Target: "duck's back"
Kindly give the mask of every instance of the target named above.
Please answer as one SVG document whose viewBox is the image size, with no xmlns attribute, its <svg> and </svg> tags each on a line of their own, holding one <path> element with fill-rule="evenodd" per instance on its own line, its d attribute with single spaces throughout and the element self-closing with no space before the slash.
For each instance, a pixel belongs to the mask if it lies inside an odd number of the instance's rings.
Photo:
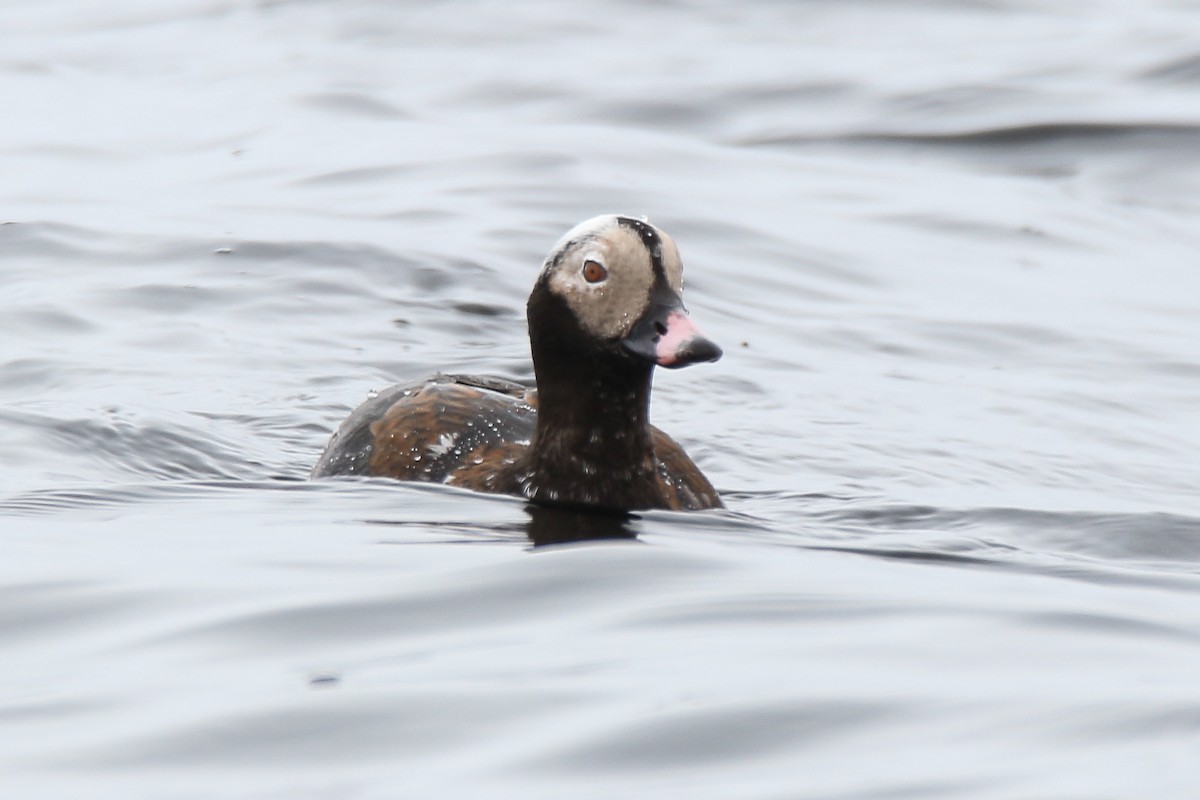
<svg viewBox="0 0 1200 800">
<path fill-rule="evenodd" d="M 489 376 L 439 375 L 420 383 L 390 387 L 360 405 L 338 428 L 312 471 L 312 477 L 359 475 L 448 484 L 482 492 L 522 495 L 527 453 L 537 422 L 537 392 L 520 384 Z M 679 511 L 722 507 L 719 495 L 682 448 L 664 432 L 651 427 L 657 483 L 662 500 L 658 506 Z"/>
<path fill-rule="evenodd" d="M 536 424 L 536 410 L 527 399 L 526 386 L 496 378 L 459 375 L 439 375 L 420 383 L 394 386 L 365 401 L 339 427 L 314 468 L 311 476 L 362 475 L 458 485 L 480 491 L 514 493 L 513 466 L 528 446 Z"/>
</svg>

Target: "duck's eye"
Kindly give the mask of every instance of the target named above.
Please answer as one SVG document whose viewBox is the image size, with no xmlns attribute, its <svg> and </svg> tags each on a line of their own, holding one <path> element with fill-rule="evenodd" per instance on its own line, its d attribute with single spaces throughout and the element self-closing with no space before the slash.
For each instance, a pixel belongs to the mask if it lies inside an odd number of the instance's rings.
<svg viewBox="0 0 1200 800">
<path fill-rule="evenodd" d="M 582 272 L 584 279 L 590 283 L 598 283 L 604 281 L 608 276 L 608 271 L 602 264 L 597 261 L 589 259 L 585 261 Z"/>
</svg>

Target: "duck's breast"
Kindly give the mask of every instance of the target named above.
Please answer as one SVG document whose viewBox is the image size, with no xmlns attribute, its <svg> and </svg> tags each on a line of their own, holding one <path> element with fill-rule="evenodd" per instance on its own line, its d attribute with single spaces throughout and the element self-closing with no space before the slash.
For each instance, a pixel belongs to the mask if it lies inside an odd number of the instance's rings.
<svg viewBox="0 0 1200 800">
<path fill-rule="evenodd" d="M 719 495 L 711 483 L 678 443 L 660 429 L 652 427 L 652 441 L 656 459 L 658 484 L 666 508 L 673 510 L 698 510 L 724 507 Z"/>
</svg>

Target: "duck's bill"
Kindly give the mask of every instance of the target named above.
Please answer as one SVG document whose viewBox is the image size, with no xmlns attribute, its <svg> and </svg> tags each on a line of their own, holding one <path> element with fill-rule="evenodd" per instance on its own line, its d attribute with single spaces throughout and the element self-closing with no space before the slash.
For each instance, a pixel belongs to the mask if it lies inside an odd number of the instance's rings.
<svg viewBox="0 0 1200 800">
<path fill-rule="evenodd" d="M 652 309 L 636 323 L 629 335 L 621 343 L 630 352 L 663 367 L 676 368 L 687 366 L 695 363 L 717 361 L 722 355 L 722 349 L 701 333 L 681 305 L 673 306 L 659 306 Z"/>
</svg>

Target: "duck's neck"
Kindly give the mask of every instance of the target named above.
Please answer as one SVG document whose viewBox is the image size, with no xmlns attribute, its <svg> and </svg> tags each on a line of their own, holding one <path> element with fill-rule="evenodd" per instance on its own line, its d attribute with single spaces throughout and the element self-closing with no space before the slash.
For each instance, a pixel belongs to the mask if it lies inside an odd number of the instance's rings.
<svg viewBox="0 0 1200 800">
<path fill-rule="evenodd" d="M 607 352 L 598 352 L 593 345 L 573 335 L 540 337 L 534 332 L 531 339 L 538 390 L 538 416 L 534 435 L 528 450 L 526 472 L 529 480 L 527 496 L 541 503 L 593 506 L 609 509 L 649 508 L 660 504 L 649 415 L 649 402 L 653 366 Z"/>
<path fill-rule="evenodd" d="M 538 369 L 538 420 L 529 451 L 532 498 L 541 502 L 590 505 L 608 508 L 643 508 L 654 504 L 655 489 L 654 460 L 648 416 L 651 371 L 648 367 L 631 374 L 614 374 L 606 365 L 577 363 L 565 372 Z"/>
</svg>

